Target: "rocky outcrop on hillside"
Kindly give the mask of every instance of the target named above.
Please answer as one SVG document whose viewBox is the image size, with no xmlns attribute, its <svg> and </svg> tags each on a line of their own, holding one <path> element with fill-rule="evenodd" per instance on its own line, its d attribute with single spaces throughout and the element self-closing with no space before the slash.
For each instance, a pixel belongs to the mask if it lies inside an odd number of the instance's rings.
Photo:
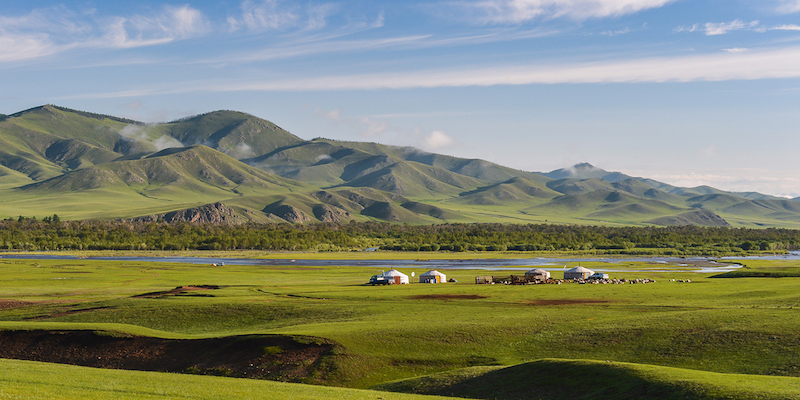
<svg viewBox="0 0 800 400">
<path fill-rule="evenodd" d="M 297 208 L 291 205 L 286 204 L 282 204 L 275 207 L 270 210 L 269 213 L 291 223 L 304 223 L 313 221 L 307 215 Z"/>
<path fill-rule="evenodd" d="M 135 218 L 134 221 L 154 221 L 177 222 L 204 223 L 223 224 L 242 224 L 248 222 L 250 219 L 237 213 L 235 210 L 220 202 L 208 204 L 202 206 L 155 215 L 143 217 Z"/>
<path fill-rule="evenodd" d="M 316 218 L 322 222 L 338 222 L 344 219 L 348 219 L 352 216 L 350 213 L 340 208 L 324 204 L 320 204 L 313 208 L 313 212 Z"/>
</svg>

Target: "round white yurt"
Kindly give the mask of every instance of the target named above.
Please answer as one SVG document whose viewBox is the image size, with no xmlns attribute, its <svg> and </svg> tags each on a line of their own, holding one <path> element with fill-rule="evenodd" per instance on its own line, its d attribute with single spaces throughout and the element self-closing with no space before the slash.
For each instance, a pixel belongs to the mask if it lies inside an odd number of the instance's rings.
<svg viewBox="0 0 800 400">
<path fill-rule="evenodd" d="M 594 274 L 594 271 L 588 269 L 581 266 L 576 267 L 564 272 L 564 280 L 581 279 L 585 279 Z"/>
<path fill-rule="evenodd" d="M 419 283 L 443 283 L 447 282 L 446 275 L 438 271 L 434 270 L 427 271 L 429 272 L 424 273 L 419 276 Z"/>
<path fill-rule="evenodd" d="M 525 273 L 525 277 L 530 280 L 539 281 L 545 281 L 550 279 L 550 271 L 547 271 L 540 268 L 535 268 Z"/>
<path fill-rule="evenodd" d="M 408 275 L 402 273 L 394 269 L 392 269 L 382 274 L 384 276 L 392 278 L 394 280 L 394 284 L 409 284 L 409 279 Z"/>
</svg>

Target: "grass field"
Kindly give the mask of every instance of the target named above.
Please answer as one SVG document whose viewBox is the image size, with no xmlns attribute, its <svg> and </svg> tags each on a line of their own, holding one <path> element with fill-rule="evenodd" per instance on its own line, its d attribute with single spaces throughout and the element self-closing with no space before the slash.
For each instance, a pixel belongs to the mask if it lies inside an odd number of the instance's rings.
<svg viewBox="0 0 800 400">
<path fill-rule="evenodd" d="M 679 266 L 645 263 L 583 263 L 590 268 L 613 269 L 612 278 L 654 278 L 657 283 L 614 285 L 474 285 L 474 276 L 518 274 L 522 271 L 441 270 L 461 283 L 370 286 L 363 284 L 381 268 L 340 265 L 330 267 L 280 266 L 220 266 L 127 261 L 69 260 L 17 260 L 0 258 L 0 329 L 90 330 L 175 339 L 190 339 L 259 334 L 294 335 L 323 338 L 338 344 L 324 360 L 324 371 L 303 382 L 363 389 L 431 374 L 470 372 L 471 376 L 492 372 L 481 379 L 499 386 L 507 376 L 495 370 L 514 365 L 518 374 L 538 375 L 540 370 L 604 369 L 606 360 L 626 367 L 616 372 L 621 382 L 638 380 L 672 382 L 671 395 L 691 393 L 709 398 L 756 398 L 760 392 L 775 392 L 763 398 L 800 397 L 800 293 L 796 292 L 800 279 L 794 277 L 717 279 Z M 4 382 L 19 380 L 21 388 L 37 386 L 26 382 L 37 368 L 62 367 L 5 360 L 0 368 L 15 370 Z M 794 261 L 746 260 L 742 271 L 791 271 L 799 268 Z M 145 297 L 137 296 L 192 285 L 215 285 L 216 289 Z M 458 378 L 447 388 L 425 393 L 491 397 L 457 391 Z M 709 372 L 701 383 L 685 383 L 686 369 Z M 79 367 L 63 367 L 69 377 L 88 373 Z M 564 360 L 596 360 L 602 363 L 575 366 Z M 0 398 L 21 398 L 23 392 L 4 391 Z M 138 374 L 146 372 L 97 371 L 91 373 Z M 740 374 L 757 375 L 743 385 Z M 50 397 L 30 389 L 30 398 Z M 548 380 L 557 382 L 560 373 L 550 373 Z M 53 384 L 42 380 L 43 393 Z M 427 269 L 400 269 L 421 274 Z M 270 384 L 248 380 L 243 385 Z M 188 376 L 188 380 L 213 377 Z"/>
</svg>

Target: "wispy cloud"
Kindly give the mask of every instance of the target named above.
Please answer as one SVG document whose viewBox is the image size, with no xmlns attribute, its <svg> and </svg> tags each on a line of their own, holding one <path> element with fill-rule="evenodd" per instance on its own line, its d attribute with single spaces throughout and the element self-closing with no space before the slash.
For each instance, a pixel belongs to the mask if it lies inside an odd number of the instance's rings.
<svg viewBox="0 0 800 400">
<path fill-rule="evenodd" d="M 672 57 L 663 57 L 594 62 L 530 65 L 532 66 L 507 66 L 437 70 L 423 70 L 366 74 L 301 77 L 267 81 L 188 82 L 167 87 L 139 88 L 135 90 L 70 96 L 70 98 L 121 98 L 145 95 L 202 92 L 283 91 L 316 91 L 361 90 L 514 85 L 572 83 L 625 83 L 715 81 L 796 78 L 800 77 L 800 47 L 772 50 L 749 50 L 745 52 L 722 52 L 710 54 Z"/>
<path fill-rule="evenodd" d="M 705 23 L 705 32 L 707 36 L 720 35 L 725 34 L 731 31 L 736 30 L 750 29 L 755 27 L 759 25 L 759 21 L 753 21 L 746 23 L 738 19 L 728 23 Z"/>
<path fill-rule="evenodd" d="M 776 6 L 776 11 L 783 14 L 788 14 L 800 12 L 800 0 L 779 0 L 777 7 Z"/>
<path fill-rule="evenodd" d="M 702 25 L 696 24 L 689 26 L 680 26 L 673 31 L 678 32 L 703 32 L 708 36 L 713 36 L 726 34 L 731 31 L 742 30 L 753 30 L 762 32 L 767 29 L 759 27 L 759 21 L 757 20 L 749 22 L 744 22 L 738 19 L 730 22 L 714 23 L 706 23 Z"/>
<path fill-rule="evenodd" d="M 665 173 L 661 171 L 644 170 L 627 172 L 637 174 L 637 176 L 644 176 L 673 185 L 683 187 L 694 187 L 706 185 L 725 190 L 745 192 L 752 191 L 787 197 L 800 197 L 800 179 L 797 171 L 782 171 L 759 169 L 738 168 L 701 172 L 683 172 Z"/>
<path fill-rule="evenodd" d="M 243 28 L 253 32 L 260 32 L 272 30 L 281 30 L 289 28 L 319 29 L 327 26 L 327 20 L 338 8 L 337 4 L 329 3 L 314 5 L 310 4 L 304 7 L 294 2 L 286 2 L 278 0 L 246 0 L 241 3 L 241 13 L 236 16 L 229 16 L 227 20 L 230 30 L 235 31 Z"/>
<path fill-rule="evenodd" d="M 59 47 L 50 41 L 47 35 L 28 35 L 6 34 L 0 33 L 0 62 L 18 61 L 44 57 L 55 53 L 59 51 Z"/>
<path fill-rule="evenodd" d="M 404 145 L 416 147 L 428 151 L 433 151 L 456 146 L 456 139 L 442 131 L 438 130 L 427 132 L 418 127 L 410 130 L 395 126 L 374 117 L 360 116 L 344 116 L 339 109 L 329 111 L 320 109 L 316 109 L 314 114 L 336 125 L 343 125 L 358 135 L 366 139 L 375 140 L 378 136 L 382 140 L 387 140 Z"/>
<path fill-rule="evenodd" d="M 519 23 L 536 19 L 544 19 L 567 18 L 577 20 L 618 16 L 636 13 L 644 10 L 661 7 L 675 0 L 480 0 L 478 1 L 449 3 L 457 9 L 467 13 L 470 18 L 482 23 Z"/>
<path fill-rule="evenodd" d="M 178 7 L 167 6 L 148 15 L 116 16 L 99 16 L 92 12 L 78 13 L 63 7 L 35 10 L 26 15 L 16 16 L 0 16 L 0 61 L 19 61 L 39 58 L 77 48 L 129 48 L 156 45 L 203 35 L 210 29 L 210 24 L 199 10 L 186 5 Z"/>
<path fill-rule="evenodd" d="M 602 35 L 607 36 L 616 36 L 622 34 L 626 34 L 632 32 L 632 30 L 628 27 L 626 27 L 626 28 L 618 30 L 609 30 L 601 32 Z"/>
<path fill-rule="evenodd" d="M 376 51 L 384 52 L 436 48 L 466 46 L 502 42 L 507 42 L 552 36 L 556 35 L 558 31 L 541 29 L 527 30 L 503 29 L 491 30 L 479 34 L 458 36 L 440 36 L 432 34 L 424 34 L 349 40 L 342 37 L 360 33 L 368 29 L 374 29 L 379 26 L 372 24 L 357 24 L 350 27 L 336 30 L 327 34 L 309 35 L 241 53 L 227 53 L 214 58 L 203 60 L 199 63 L 214 64 L 239 63 L 286 59 L 298 57 L 321 55 L 335 53 L 354 53 Z"/>
<path fill-rule="evenodd" d="M 792 24 L 784 24 L 786 25 L 781 25 L 770 28 L 770 30 L 779 30 L 796 31 L 800 31 L 800 25 Z"/>
</svg>

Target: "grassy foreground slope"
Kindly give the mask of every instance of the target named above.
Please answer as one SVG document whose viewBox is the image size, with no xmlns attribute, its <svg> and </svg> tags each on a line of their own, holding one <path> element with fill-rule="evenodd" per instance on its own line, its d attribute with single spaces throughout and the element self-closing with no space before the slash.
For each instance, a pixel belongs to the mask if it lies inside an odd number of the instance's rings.
<svg viewBox="0 0 800 400">
<path fill-rule="evenodd" d="M 342 261 L 330 266 L 304 266 L 290 260 L 276 264 L 214 266 L 134 261 L 64 260 L 16 260 L 0 258 L 0 327 L 7 329 L 81 329 L 122 331 L 152 336 L 192 339 L 254 334 L 315 336 L 338 344 L 328 361 L 334 367 L 321 384 L 360 388 L 467 367 L 513 365 L 546 358 L 607 360 L 727 373 L 800 377 L 800 320 L 797 278 L 710 279 L 690 265 L 639 262 L 627 263 L 582 262 L 590 269 L 610 269 L 613 277 L 657 279 L 657 284 L 587 285 L 572 284 L 527 286 L 475 285 L 474 276 L 520 274 L 516 271 L 444 270 L 461 283 L 396 285 L 389 287 L 364 286 L 369 276 L 388 267 L 357 267 L 358 261 Z M 217 289 L 142 297 L 146 293 L 166 292 L 183 285 L 216 285 Z M 746 261 L 753 269 L 786 268 L 790 261 Z M 430 269 L 423 260 L 415 267 L 400 268 L 402 272 L 420 274 Z M 670 282 L 669 278 L 692 279 L 692 283 Z M 116 328 L 107 324 L 125 324 L 138 330 Z"/>
<path fill-rule="evenodd" d="M 605 361 L 544 359 L 508 367 L 473 367 L 422 377 L 379 385 L 375 389 L 411 393 L 445 395 L 464 398 L 518 400 L 527 399 L 568 400 L 590 399 L 595 400 L 646 399 L 785 399 L 800 398 L 800 378 L 715 373 L 711 372 L 646 365 Z"/>
<path fill-rule="evenodd" d="M 381 399 L 390 400 L 407 400 L 446 399 L 442 397 L 382 392 L 256 380 L 149 372 L 112 370 L 14 360 L 0 360 L 0 399 L 35 399 L 70 400 L 77 399 L 158 400 L 181 399 L 211 400 L 264 399 L 305 400 L 318 399 L 367 400 Z"/>
</svg>

